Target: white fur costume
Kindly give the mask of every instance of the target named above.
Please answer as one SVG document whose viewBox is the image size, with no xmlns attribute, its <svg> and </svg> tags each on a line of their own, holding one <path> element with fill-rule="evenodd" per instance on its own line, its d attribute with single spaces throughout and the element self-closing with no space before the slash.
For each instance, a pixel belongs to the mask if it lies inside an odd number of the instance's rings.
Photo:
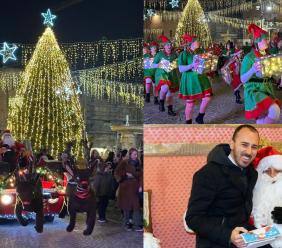
<svg viewBox="0 0 282 248">
<path fill-rule="evenodd" d="M 253 192 L 253 211 L 254 223 L 257 228 L 267 225 L 275 224 L 271 217 L 271 213 L 275 207 L 282 207 L 282 172 L 278 173 L 276 177 L 272 178 L 268 174 L 263 172 L 272 167 L 277 170 L 282 170 L 282 155 L 280 154 L 273 155 L 267 156 L 260 160 L 257 167 L 258 175 L 258 179 Z M 270 244 L 274 248 L 282 248 L 282 237 L 275 239 L 275 241 Z M 282 225 L 276 224 L 277 227 L 282 234 Z"/>
<path fill-rule="evenodd" d="M 160 240 L 155 238 L 152 233 L 144 232 L 144 237 L 143 235 L 144 239 L 143 240 L 144 244 L 144 248 L 158 248 L 162 247 L 160 245 Z"/>
</svg>

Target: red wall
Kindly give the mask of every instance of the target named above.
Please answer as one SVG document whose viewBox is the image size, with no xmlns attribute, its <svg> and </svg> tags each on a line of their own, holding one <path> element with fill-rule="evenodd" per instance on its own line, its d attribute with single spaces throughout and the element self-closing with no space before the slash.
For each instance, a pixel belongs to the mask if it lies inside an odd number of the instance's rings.
<svg viewBox="0 0 282 248">
<path fill-rule="evenodd" d="M 182 218 L 187 205 L 191 189 L 191 183 L 194 172 L 204 165 L 207 156 L 161 156 L 161 154 L 154 155 L 145 153 L 145 162 L 144 177 L 145 190 L 152 189 L 151 206 L 151 212 L 154 236 L 160 239 L 162 248 L 170 248 L 175 247 L 180 248 L 195 247 L 195 236 L 187 233 L 183 226 Z M 235 127 L 230 125 L 205 127 L 189 127 L 181 125 L 173 126 L 145 126 L 144 133 L 145 152 L 146 152 L 146 145 L 186 143 L 202 144 L 215 143 L 229 143 Z M 276 145 L 278 142 L 282 143 L 282 125 L 281 128 L 258 128 L 263 142 L 272 140 Z"/>
</svg>

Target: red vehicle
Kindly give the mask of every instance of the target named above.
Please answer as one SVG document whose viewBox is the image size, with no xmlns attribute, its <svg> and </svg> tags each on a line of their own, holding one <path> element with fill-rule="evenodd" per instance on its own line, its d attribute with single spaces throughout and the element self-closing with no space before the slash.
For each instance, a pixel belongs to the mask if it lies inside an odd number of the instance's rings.
<svg viewBox="0 0 282 248">
<path fill-rule="evenodd" d="M 59 213 L 61 209 L 64 202 L 66 184 L 66 180 L 64 180 L 64 175 L 61 162 L 56 160 L 47 162 L 42 166 L 35 169 L 41 175 L 40 177 L 42 185 L 43 203 L 44 208 L 43 208 L 45 220 L 51 222 L 54 220 L 55 215 Z M 13 175 L 4 182 L 3 181 L 9 174 L 9 165 L 4 162 L 0 162 L 0 218 L 5 219 L 16 219 L 15 210 L 17 195 L 15 185 L 15 178 Z M 32 218 L 34 215 L 34 213 L 24 211 L 23 214 L 26 218 Z M 63 186 L 58 187 L 59 183 Z"/>
</svg>

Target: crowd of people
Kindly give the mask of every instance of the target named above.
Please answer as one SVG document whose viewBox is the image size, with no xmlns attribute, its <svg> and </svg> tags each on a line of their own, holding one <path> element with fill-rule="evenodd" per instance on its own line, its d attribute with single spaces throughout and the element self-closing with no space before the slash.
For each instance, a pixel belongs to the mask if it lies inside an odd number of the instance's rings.
<svg viewBox="0 0 282 248">
<path fill-rule="evenodd" d="M 97 204 L 97 208 L 98 222 L 102 223 L 107 222 L 107 208 L 110 200 L 116 201 L 116 206 L 120 209 L 123 216 L 123 225 L 126 230 L 143 231 L 142 211 L 143 205 L 143 173 L 142 154 L 135 148 L 130 148 L 129 150 L 125 149 L 121 150 L 116 154 L 112 151 L 109 152 L 107 158 L 103 159 L 97 149 L 92 149 L 87 162 L 84 158 L 83 164 L 89 168 L 94 166 L 91 186 L 94 190 Z M 26 149 L 25 145 L 14 140 L 10 131 L 4 130 L 0 144 L 0 161 L 4 162 L 9 168 L 9 172 L 12 173 L 20 166 L 25 166 L 29 164 L 36 167 L 45 165 L 46 161 L 55 160 L 48 152 L 48 148 L 44 148 L 36 154 L 34 154 Z M 65 150 L 57 157 L 62 163 L 63 170 L 68 182 L 73 181 L 73 172 L 75 167 L 80 165 L 80 161 L 77 161 L 75 157 L 72 153 L 72 143 L 67 143 Z M 67 207 L 60 213 L 59 217 L 63 218 L 67 213 Z"/>
<path fill-rule="evenodd" d="M 175 92 L 185 103 L 185 120 L 186 124 L 192 124 L 193 111 L 196 100 L 201 100 L 199 114 L 195 118 L 195 122 L 199 124 L 203 124 L 205 114 L 212 99 L 213 93 L 211 79 L 220 76 L 230 84 L 235 96 L 235 104 L 245 104 L 245 119 L 255 119 L 257 124 L 270 124 L 279 122 L 280 112 L 280 102 L 276 97 L 274 93 L 273 86 L 281 90 L 282 86 L 281 77 L 277 78 L 273 77 L 270 78 L 263 76 L 261 64 L 257 60 L 263 56 L 277 54 L 282 51 L 282 41 L 275 34 L 269 42 L 267 32 L 254 24 L 250 24 L 248 30 L 252 40 L 252 44 L 245 43 L 241 48 L 235 43 L 229 40 L 225 45 L 215 43 L 205 50 L 202 48 L 199 40 L 196 36 L 188 34 L 183 35 L 182 40 L 181 47 L 174 47 L 174 43 L 167 37 L 161 34 L 158 38 L 159 43 L 155 41 L 148 43 L 144 43 L 143 50 L 144 68 L 145 102 L 150 103 L 151 90 L 153 92 L 154 100 L 154 104 L 158 105 L 160 112 L 165 112 L 165 102 L 167 103 L 168 115 L 177 116 L 173 109 Z M 196 58 L 196 55 L 209 55 L 216 55 L 218 58 L 216 70 L 203 73 L 198 71 L 201 64 Z M 239 91 L 244 85 L 244 101 Z M 230 79 L 226 80 L 223 69 L 227 72 Z"/>
</svg>

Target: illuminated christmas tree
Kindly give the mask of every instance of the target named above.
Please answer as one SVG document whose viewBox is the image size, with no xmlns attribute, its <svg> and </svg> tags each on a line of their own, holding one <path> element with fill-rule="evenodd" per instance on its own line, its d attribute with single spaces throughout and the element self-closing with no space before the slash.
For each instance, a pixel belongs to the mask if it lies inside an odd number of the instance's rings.
<svg viewBox="0 0 282 248">
<path fill-rule="evenodd" d="M 9 107 L 8 126 L 12 131 L 16 139 L 23 140 L 30 140 L 34 151 L 37 151 L 43 147 L 48 148 L 52 155 L 56 157 L 58 153 L 64 150 L 66 142 L 74 141 L 74 153 L 78 156 L 82 156 L 82 149 L 80 142 L 83 137 L 84 131 L 84 121 L 82 116 L 80 103 L 67 61 L 58 44 L 52 29 L 48 27 L 38 42 L 32 57 L 25 69 L 22 75 L 20 85 L 16 92 L 16 96 L 9 102 Z"/>
<path fill-rule="evenodd" d="M 175 38 L 178 44 L 180 44 L 182 36 L 187 33 L 187 34 L 194 35 L 198 38 L 201 43 L 203 47 L 207 47 L 211 42 L 211 37 L 206 17 L 205 18 L 204 12 L 198 0 L 188 0 L 188 1 L 184 9 L 176 30 Z"/>
</svg>

